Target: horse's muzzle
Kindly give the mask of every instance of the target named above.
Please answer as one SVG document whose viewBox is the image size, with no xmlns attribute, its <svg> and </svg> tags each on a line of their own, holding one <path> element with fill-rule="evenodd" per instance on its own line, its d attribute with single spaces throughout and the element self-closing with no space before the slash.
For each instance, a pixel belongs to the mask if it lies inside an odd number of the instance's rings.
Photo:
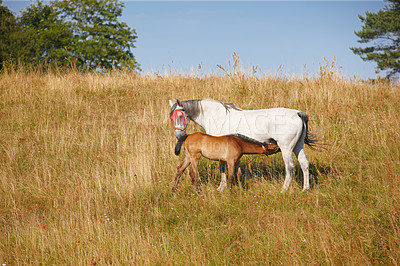
<svg viewBox="0 0 400 266">
<path fill-rule="evenodd" d="M 186 133 L 186 132 L 182 130 L 176 129 L 175 132 L 176 137 L 178 140 L 178 141 L 184 138 L 186 139 L 187 134 Z"/>
</svg>

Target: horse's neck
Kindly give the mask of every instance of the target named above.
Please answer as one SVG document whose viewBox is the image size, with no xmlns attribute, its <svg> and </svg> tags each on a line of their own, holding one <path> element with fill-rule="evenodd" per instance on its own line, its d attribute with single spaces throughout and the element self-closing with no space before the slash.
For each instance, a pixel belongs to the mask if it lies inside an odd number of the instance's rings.
<svg viewBox="0 0 400 266">
<path fill-rule="evenodd" d="M 225 107 L 224 107 L 220 104 L 215 102 L 205 101 L 201 103 L 203 112 L 195 119 L 193 121 L 195 122 L 205 129 L 208 134 L 214 135 L 218 132 L 215 132 L 215 128 L 222 124 L 221 123 L 221 122 L 225 122 L 228 116 L 229 112 L 226 111 Z"/>
</svg>

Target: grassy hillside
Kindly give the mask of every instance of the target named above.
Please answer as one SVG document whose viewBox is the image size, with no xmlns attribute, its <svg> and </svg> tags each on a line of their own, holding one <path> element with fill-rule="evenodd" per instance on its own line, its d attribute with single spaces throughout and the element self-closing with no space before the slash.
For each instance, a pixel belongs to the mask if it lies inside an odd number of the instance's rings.
<svg viewBox="0 0 400 266">
<path fill-rule="evenodd" d="M 203 264 L 207 265 L 314 264 L 399 264 L 400 254 L 400 90 L 382 83 L 374 85 L 356 80 L 343 80 L 326 68 L 316 78 L 290 79 L 270 77 L 257 78 L 247 75 L 187 77 L 176 74 L 163 77 L 139 76 L 127 73 L 105 75 L 70 73 L 37 73 L 13 72 L 0 74 L 0 264 L 13 265 L 44 264 L 92 265 L 125 264 L 170 265 Z M 321 153 L 305 148 L 309 159 L 312 188 L 309 193 L 301 193 L 302 180 L 301 171 L 296 161 L 296 180 L 285 194 L 280 193 L 284 177 L 284 166 L 281 156 L 246 156 L 240 161 L 246 178 L 245 188 L 234 187 L 232 192 L 216 192 L 220 177 L 217 163 L 202 159 L 199 167 L 201 195 L 195 195 L 186 172 L 176 194 L 171 192 L 176 167 L 184 156 L 176 157 L 173 152 L 175 141 L 173 128 L 169 123 L 169 99 L 189 99 L 206 97 L 234 103 L 246 109 L 285 107 L 303 110 L 309 114 L 311 129 L 331 145 Z M 202 130 L 191 122 L 188 133 Z"/>
</svg>

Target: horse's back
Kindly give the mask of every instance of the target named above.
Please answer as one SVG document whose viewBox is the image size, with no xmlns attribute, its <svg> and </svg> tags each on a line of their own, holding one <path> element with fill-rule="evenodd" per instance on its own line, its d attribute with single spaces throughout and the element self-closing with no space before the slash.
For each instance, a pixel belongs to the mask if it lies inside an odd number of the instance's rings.
<svg viewBox="0 0 400 266">
<path fill-rule="evenodd" d="M 209 127 L 207 133 L 214 135 L 225 135 L 238 133 L 252 138 L 262 142 L 268 142 L 272 140 L 283 142 L 287 139 L 297 138 L 297 136 L 301 133 L 303 126 L 302 120 L 298 115 L 301 111 L 293 109 L 283 108 L 273 108 L 269 109 L 249 110 L 238 111 L 234 110 L 230 111 L 221 124 L 215 123 L 216 127 Z"/>
<path fill-rule="evenodd" d="M 272 116 L 277 115 L 282 116 L 288 116 L 297 115 L 297 113 L 302 112 L 299 110 L 280 107 L 279 107 L 277 108 L 260 109 L 252 110 L 243 110 L 244 112 L 253 113 L 264 113 Z"/>
</svg>

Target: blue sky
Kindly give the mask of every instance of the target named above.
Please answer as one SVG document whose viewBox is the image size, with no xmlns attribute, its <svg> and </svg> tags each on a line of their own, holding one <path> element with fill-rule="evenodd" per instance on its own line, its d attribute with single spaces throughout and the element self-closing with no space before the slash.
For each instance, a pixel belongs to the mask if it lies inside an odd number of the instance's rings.
<svg viewBox="0 0 400 266">
<path fill-rule="evenodd" d="M 158 2 L 150 1 L 125 1 L 125 8 L 121 20 L 137 31 L 138 38 L 133 52 L 145 73 L 168 73 L 171 69 L 187 74 L 201 63 L 203 73 L 218 72 L 217 63 L 226 67 L 234 52 L 239 55 L 242 68 L 246 68 L 255 65 L 265 74 L 312 75 L 317 73 L 320 66 L 325 64 L 324 57 L 331 62 L 335 56 L 337 65 L 341 66 L 341 72 L 347 77 L 372 78 L 376 76 L 374 62 L 363 62 L 360 57 L 353 54 L 349 47 L 360 46 L 354 31 L 362 29 L 358 14 L 364 15 L 366 11 L 375 12 L 385 6 L 384 1 L 304 1 L 275 1 L 232 2 L 228 1 L 215 2 L 211 1 L 179 1 L 175 2 L 165 1 Z M 28 5 L 30 1 L 4 1 L 3 3 L 17 14 Z"/>
</svg>

